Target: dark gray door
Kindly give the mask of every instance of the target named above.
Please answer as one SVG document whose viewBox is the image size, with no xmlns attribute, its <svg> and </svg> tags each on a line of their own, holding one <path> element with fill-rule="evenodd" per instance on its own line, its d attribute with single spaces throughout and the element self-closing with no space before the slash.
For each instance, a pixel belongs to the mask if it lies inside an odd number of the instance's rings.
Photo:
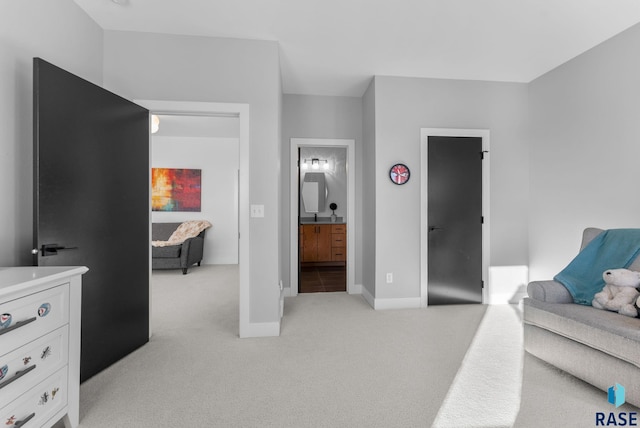
<svg viewBox="0 0 640 428">
<path fill-rule="evenodd" d="M 148 341 L 149 325 L 149 148 L 148 111 L 137 105 L 36 57 L 34 61 L 34 253 L 34 264 L 42 266 L 84 265 L 90 270 L 83 276 L 81 377 L 84 381 Z"/>
<path fill-rule="evenodd" d="M 482 303 L 482 139 L 478 137 L 439 137 L 429 136 L 428 141 L 428 305 L 475 303 Z"/>
</svg>

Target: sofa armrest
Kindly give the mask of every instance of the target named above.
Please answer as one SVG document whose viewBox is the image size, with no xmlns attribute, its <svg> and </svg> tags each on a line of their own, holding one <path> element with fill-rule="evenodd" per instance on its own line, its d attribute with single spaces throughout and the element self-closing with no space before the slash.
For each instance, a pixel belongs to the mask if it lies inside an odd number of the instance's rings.
<svg viewBox="0 0 640 428">
<path fill-rule="evenodd" d="M 561 283 L 551 280 L 546 281 L 533 281 L 528 284 L 527 290 L 529 297 L 540 301 L 552 303 L 573 303 L 573 298 L 569 292 Z"/>
<path fill-rule="evenodd" d="M 183 268 L 187 268 L 193 264 L 201 261 L 203 257 L 204 238 L 200 236 L 196 236 L 198 237 L 190 238 L 184 241 L 182 245 L 181 260 L 181 265 Z"/>
</svg>

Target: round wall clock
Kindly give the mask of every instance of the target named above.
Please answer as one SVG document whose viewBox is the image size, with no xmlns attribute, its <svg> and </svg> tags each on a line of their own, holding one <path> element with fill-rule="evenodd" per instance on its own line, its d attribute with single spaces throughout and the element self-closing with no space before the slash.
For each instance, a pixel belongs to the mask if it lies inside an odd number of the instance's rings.
<svg viewBox="0 0 640 428">
<path fill-rule="evenodd" d="M 392 166 L 389 172 L 389 176 L 391 180 L 394 184 L 400 185 L 404 184 L 409 180 L 410 176 L 410 171 L 408 167 L 401 163 L 399 163 Z"/>
</svg>

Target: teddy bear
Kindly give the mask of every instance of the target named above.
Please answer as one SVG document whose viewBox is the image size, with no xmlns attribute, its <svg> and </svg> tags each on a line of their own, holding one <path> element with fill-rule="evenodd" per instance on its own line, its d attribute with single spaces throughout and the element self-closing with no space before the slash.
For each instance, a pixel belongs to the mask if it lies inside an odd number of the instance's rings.
<svg viewBox="0 0 640 428">
<path fill-rule="evenodd" d="M 596 294 L 592 302 L 592 306 L 598 309 L 602 309 L 616 312 L 631 317 L 638 317 L 638 311 L 635 306 L 636 300 L 640 297 L 640 293 L 636 289 L 640 284 L 640 273 L 626 269 L 610 269 L 603 272 L 603 277 L 605 284 L 602 291 Z"/>
</svg>

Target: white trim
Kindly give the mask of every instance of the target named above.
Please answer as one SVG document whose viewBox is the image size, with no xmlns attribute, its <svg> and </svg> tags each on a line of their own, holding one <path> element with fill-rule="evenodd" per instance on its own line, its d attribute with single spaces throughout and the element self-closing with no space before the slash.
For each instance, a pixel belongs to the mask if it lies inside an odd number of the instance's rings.
<svg viewBox="0 0 640 428">
<path fill-rule="evenodd" d="M 151 100 L 133 100 L 138 104 L 157 114 L 171 114 L 239 117 L 239 123 L 239 263 L 239 334 L 240 338 L 249 337 L 261 337 L 265 331 L 275 332 L 275 337 L 279 335 L 279 323 L 272 323 L 278 325 L 277 329 L 273 326 L 267 327 L 257 327 L 263 324 L 250 323 L 250 272 L 249 211 L 249 199 L 250 187 L 249 183 L 250 141 L 250 104 L 169 101 Z M 253 334 L 254 331 L 261 334 Z"/>
<path fill-rule="evenodd" d="M 421 164 L 421 284 L 421 307 L 427 307 L 428 267 L 428 197 L 427 193 L 428 175 L 428 154 L 427 145 L 429 136 L 472 137 L 482 137 L 482 150 L 487 152 L 482 167 L 482 211 L 484 219 L 482 230 L 482 279 L 486 287 L 482 290 L 482 303 L 488 303 L 489 289 L 488 272 L 490 264 L 490 160 L 489 152 L 490 148 L 490 131 L 486 129 L 457 129 L 435 128 L 421 128 L 420 132 Z"/>
<path fill-rule="evenodd" d="M 371 293 L 370 293 L 366 287 L 362 287 L 362 296 L 365 300 L 371 307 L 375 309 L 375 299 Z"/>
<path fill-rule="evenodd" d="M 407 298 L 375 298 L 373 308 L 376 310 L 399 309 L 414 309 L 421 308 L 421 303 L 422 301 L 420 297 L 411 297 Z"/>
<path fill-rule="evenodd" d="M 298 211 L 299 207 L 298 196 L 298 190 L 299 186 L 298 175 L 293 173 L 298 170 L 298 149 L 303 146 L 314 147 L 347 147 L 347 175 L 348 179 L 347 188 L 347 293 L 352 294 L 358 294 L 362 289 L 355 286 L 355 166 L 355 139 L 328 139 L 306 138 L 291 138 L 290 143 L 290 278 L 289 291 L 287 295 L 294 296 L 298 294 L 298 233 Z"/>
<path fill-rule="evenodd" d="M 262 337 L 276 337 L 280 335 L 280 327 L 281 323 L 279 322 L 252 323 L 250 323 L 244 328 L 242 337 L 246 338 L 253 337 L 251 338 Z"/>
</svg>

